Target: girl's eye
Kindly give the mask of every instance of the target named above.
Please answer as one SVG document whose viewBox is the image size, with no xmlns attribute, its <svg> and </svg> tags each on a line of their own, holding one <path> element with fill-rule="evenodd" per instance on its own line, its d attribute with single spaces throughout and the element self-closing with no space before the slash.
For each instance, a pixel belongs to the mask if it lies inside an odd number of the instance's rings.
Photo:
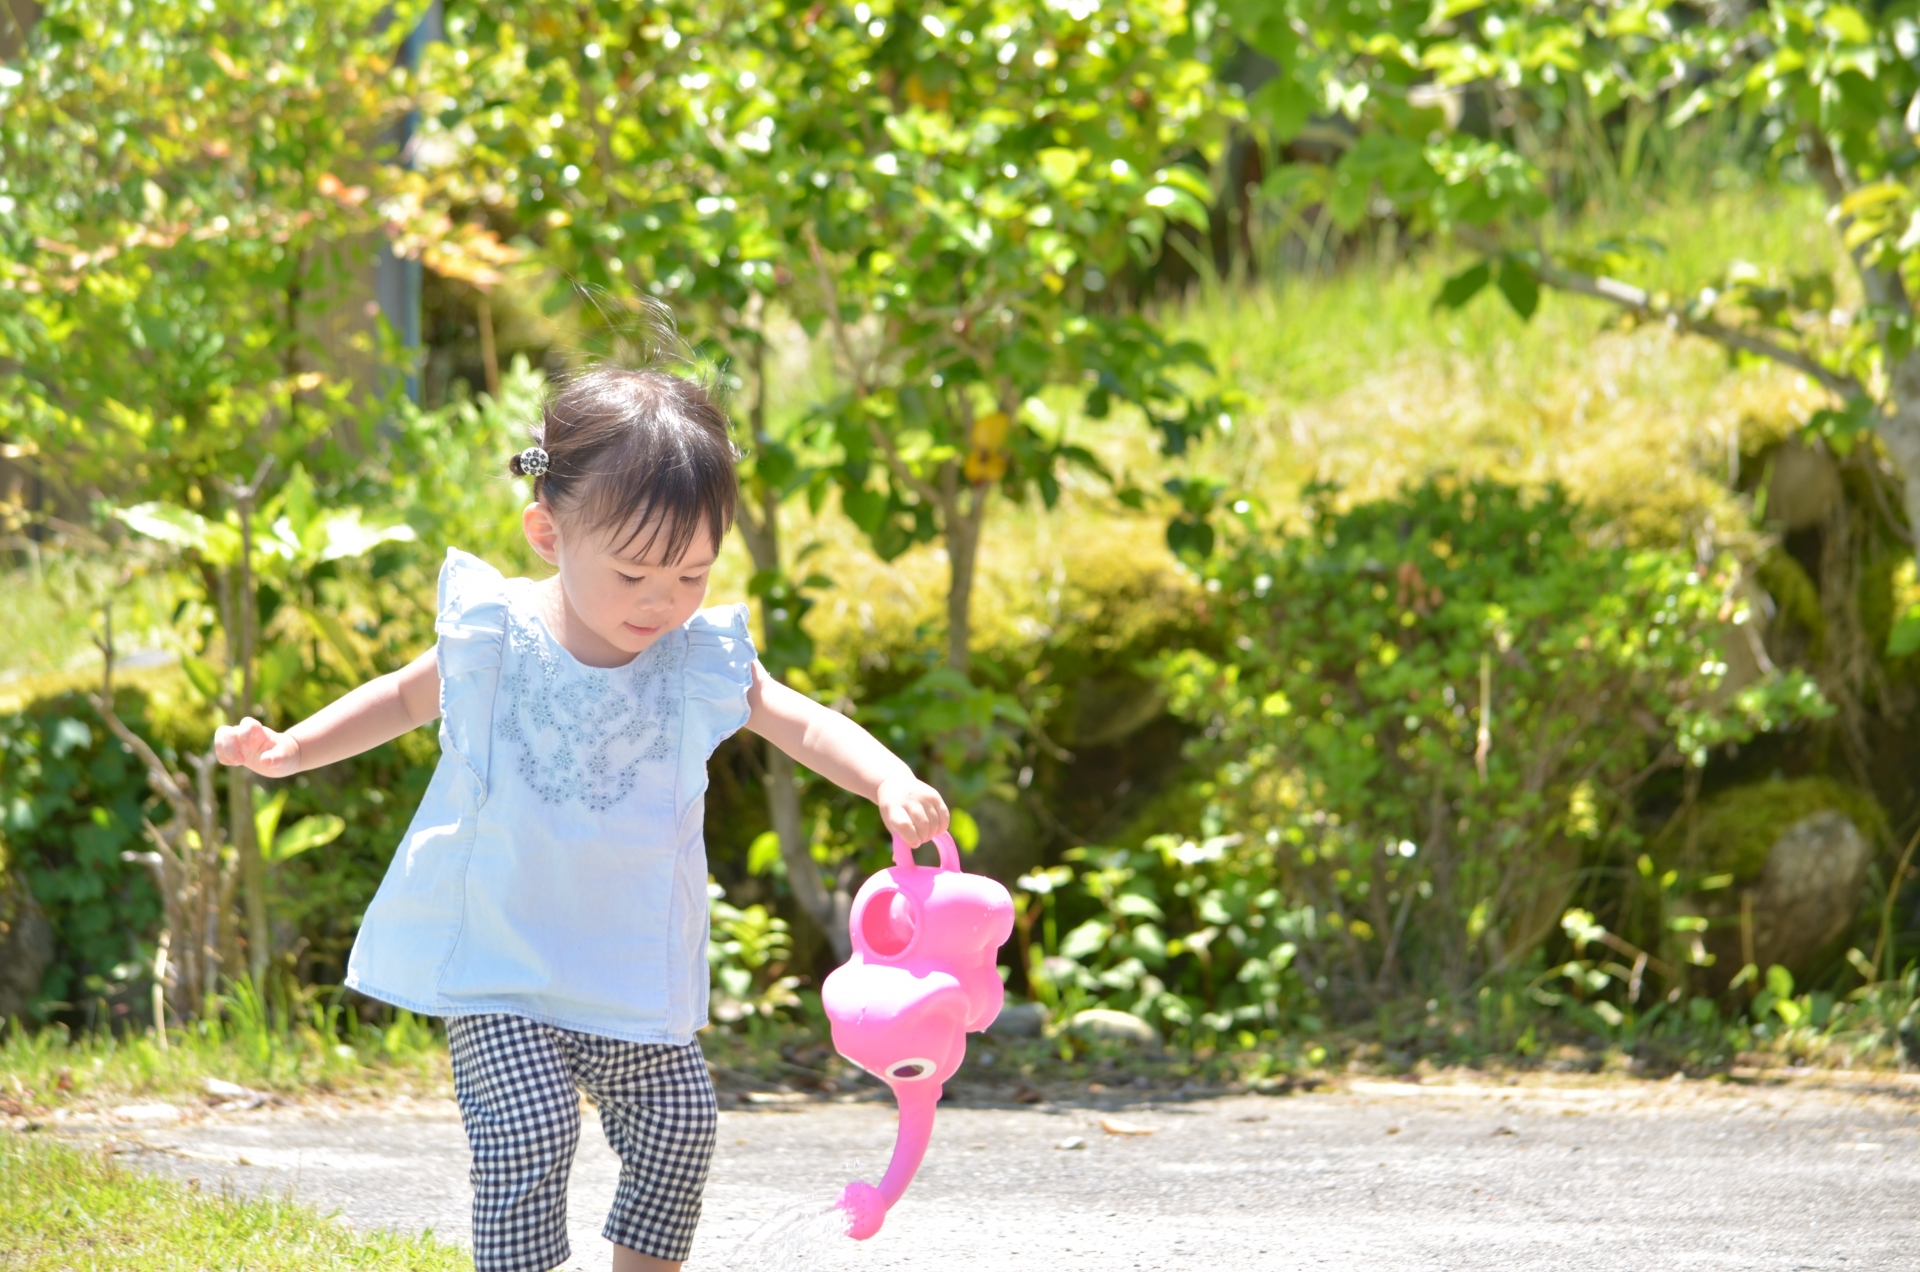
<svg viewBox="0 0 1920 1272">
<path fill-rule="evenodd" d="M 643 577 L 636 577 L 617 572 L 619 578 L 624 584 L 633 585 L 643 581 Z"/>
<path fill-rule="evenodd" d="M 703 582 L 706 576 L 702 574 L 693 576 L 682 576 L 681 580 L 682 584 L 695 585 Z"/>
</svg>

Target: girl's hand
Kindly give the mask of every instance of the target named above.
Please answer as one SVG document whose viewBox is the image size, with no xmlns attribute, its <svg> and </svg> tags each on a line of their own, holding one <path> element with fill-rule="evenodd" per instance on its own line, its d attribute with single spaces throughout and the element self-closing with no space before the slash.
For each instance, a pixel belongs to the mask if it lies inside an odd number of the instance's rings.
<svg viewBox="0 0 1920 1272">
<path fill-rule="evenodd" d="M 949 811 L 938 791 L 911 774 L 902 774 L 882 781 L 875 793 L 874 801 L 888 830 L 914 846 L 927 842 L 949 828 Z"/>
<path fill-rule="evenodd" d="M 219 727 L 215 732 L 214 745 L 216 757 L 222 764 L 244 766 L 266 778 L 290 777 L 301 770 L 300 744 L 291 734 L 272 731 L 253 718 L 248 716 L 237 725 Z"/>
</svg>

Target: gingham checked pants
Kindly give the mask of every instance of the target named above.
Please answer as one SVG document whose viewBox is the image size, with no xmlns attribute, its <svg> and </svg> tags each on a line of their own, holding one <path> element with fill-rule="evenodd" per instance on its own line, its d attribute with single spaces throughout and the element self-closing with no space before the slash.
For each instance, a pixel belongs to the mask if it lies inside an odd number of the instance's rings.
<svg viewBox="0 0 1920 1272">
<path fill-rule="evenodd" d="M 566 1225 L 567 1183 L 580 1132 L 578 1087 L 596 1102 L 608 1141 L 622 1162 L 620 1182 L 603 1234 L 612 1242 L 664 1260 L 684 1260 L 690 1251 L 717 1130 L 717 1102 L 697 1041 L 683 1046 L 640 1044 L 575 1032 L 508 1014 L 450 1017 L 447 1026 L 457 1098 L 473 1156 L 473 1249 L 476 1272 L 548 1272 L 571 1257 Z"/>
</svg>

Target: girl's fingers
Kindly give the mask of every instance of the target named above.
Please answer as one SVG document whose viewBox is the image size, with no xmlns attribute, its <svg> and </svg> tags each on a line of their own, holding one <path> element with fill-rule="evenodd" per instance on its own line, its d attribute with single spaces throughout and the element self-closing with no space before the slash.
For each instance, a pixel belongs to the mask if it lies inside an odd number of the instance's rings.
<svg viewBox="0 0 1920 1272">
<path fill-rule="evenodd" d="M 253 730 L 262 730 L 258 723 L 250 717 L 242 720 L 238 725 L 223 725 L 216 728 L 215 739 L 216 760 L 228 765 L 245 764 L 250 757 L 250 753 L 257 750 Z"/>
<path fill-rule="evenodd" d="M 253 762 L 253 767 L 264 775 L 277 777 L 286 775 L 292 771 L 297 757 L 297 747 L 284 735 L 269 747 L 261 752 Z"/>
<path fill-rule="evenodd" d="M 265 776 L 274 777 L 287 776 L 299 770 L 299 745 L 291 735 L 273 733 L 253 717 L 246 717 L 238 725 L 217 727 L 214 741 L 216 759 L 227 765 L 245 766 Z"/>
</svg>

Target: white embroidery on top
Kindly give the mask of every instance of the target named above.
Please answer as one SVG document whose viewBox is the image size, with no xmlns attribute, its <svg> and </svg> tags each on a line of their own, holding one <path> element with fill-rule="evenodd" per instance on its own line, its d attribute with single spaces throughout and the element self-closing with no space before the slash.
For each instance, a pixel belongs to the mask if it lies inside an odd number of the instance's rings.
<svg viewBox="0 0 1920 1272">
<path fill-rule="evenodd" d="M 642 765 L 671 758 L 677 751 L 682 707 L 680 691 L 686 644 L 682 633 L 672 632 L 619 669 L 588 668 L 562 656 L 552 637 L 508 605 L 501 686 L 505 709 L 498 717 L 497 734 L 517 747 L 517 772 L 544 802 L 555 804 L 578 800 L 597 813 L 612 808 L 632 793 Z"/>
</svg>

